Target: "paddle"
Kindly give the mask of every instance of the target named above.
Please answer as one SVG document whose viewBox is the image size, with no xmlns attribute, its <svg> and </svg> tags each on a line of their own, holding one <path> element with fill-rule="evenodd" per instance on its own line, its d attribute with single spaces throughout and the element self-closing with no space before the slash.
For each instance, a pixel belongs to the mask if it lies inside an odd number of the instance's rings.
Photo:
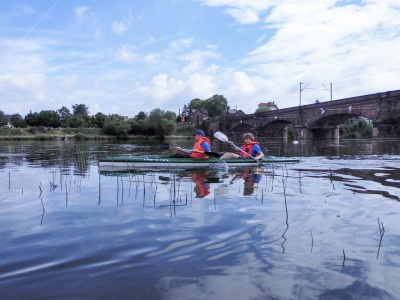
<svg viewBox="0 0 400 300">
<path fill-rule="evenodd" d="M 188 151 L 193 151 L 189 149 L 185 149 L 175 146 L 170 146 L 169 144 L 165 143 L 162 144 L 158 146 L 161 150 L 176 149 L 180 148 L 181 149 Z M 214 152 L 209 152 L 205 151 L 204 153 L 209 156 L 212 157 L 218 158 L 221 156 L 218 153 Z"/>
<path fill-rule="evenodd" d="M 262 163 L 253 157 L 249 155 L 249 154 L 229 140 L 227 136 L 221 132 L 219 131 L 218 131 L 214 133 L 214 137 L 215 137 L 221 141 L 230 143 L 232 145 L 238 150 L 242 152 L 251 158 L 255 161 L 261 164 Z"/>
</svg>

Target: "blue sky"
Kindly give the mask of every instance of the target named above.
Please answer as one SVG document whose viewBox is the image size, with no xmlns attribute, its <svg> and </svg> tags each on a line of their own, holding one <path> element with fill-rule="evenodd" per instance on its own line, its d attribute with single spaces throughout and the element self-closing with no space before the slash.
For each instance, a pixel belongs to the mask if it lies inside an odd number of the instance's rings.
<svg viewBox="0 0 400 300">
<path fill-rule="evenodd" d="M 156 108 L 177 112 L 194 98 L 206 99 L 215 94 L 225 95 L 231 108 L 241 109 L 246 113 L 253 113 L 261 102 L 274 101 L 280 109 L 299 105 L 300 82 L 304 83 L 301 96 L 303 105 L 330 100 L 330 82 L 334 99 L 338 99 L 390 90 L 400 89 L 400 4 L 398 0 L 343 1 L 323 0 L 156 0 L 118 0 L 112 1 L 90 0 L 14 0 L 0 2 L 0 110 L 7 114 L 19 113 L 24 116 L 31 111 L 56 110 L 64 106 L 72 110 L 74 104 L 87 104 L 91 115 L 101 112 L 107 114 L 114 113 L 133 117 L 141 111 L 148 112 Z"/>
</svg>

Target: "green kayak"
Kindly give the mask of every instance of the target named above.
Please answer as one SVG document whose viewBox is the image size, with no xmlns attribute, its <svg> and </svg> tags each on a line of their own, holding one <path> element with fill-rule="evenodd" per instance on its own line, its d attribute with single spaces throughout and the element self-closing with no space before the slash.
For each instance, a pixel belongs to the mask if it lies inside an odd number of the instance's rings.
<svg viewBox="0 0 400 300">
<path fill-rule="evenodd" d="M 258 162 L 252 159 L 237 158 L 231 159 L 210 158 L 206 159 L 180 158 L 176 158 L 155 156 L 123 156 L 119 157 L 108 157 L 99 159 L 99 171 L 120 171 L 138 169 L 146 169 L 150 170 L 155 169 L 163 169 L 167 170 L 180 169 L 202 169 L 225 166 L 234 167 L 244 167 L 259 166 L 263 164 L 286 163 L 295 163 L 300 162 L 298 158 L 267 156 Z"/>
</svg>

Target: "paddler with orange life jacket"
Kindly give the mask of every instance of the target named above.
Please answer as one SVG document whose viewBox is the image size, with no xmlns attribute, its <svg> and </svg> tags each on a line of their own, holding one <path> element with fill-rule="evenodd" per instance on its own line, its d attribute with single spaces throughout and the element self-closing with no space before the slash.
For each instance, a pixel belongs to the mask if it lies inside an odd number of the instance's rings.
<svg viewBox="0 0 400 300">
<path fill-rule="evenodd" d="M 205 159 L 210 157 L 204 153 L 207 152 L 211 152 L 210 140 L 206 137 L 204 131 L 200 130 L 197 130 L 193 135 L 195 138 L 195 142 L 194 147 L 190 150 L 179 148 L 177 148 L 177 150 L 186 154 L 178 157 L 187 157 L 199 159 Z"/>
<path fill-rule="evenodd" d="M 234 158 L 252 158 L 256 160 L 262 159 L 264 156 L 259 143 L 255 141 L 254 135 L 251 133 L 245 133 L 243 136 L 244 144 L 242 148 L 240 148 L 244 151 L 240 151 L 240 154 L 233 153 L 229 152 L 226 152 L 222 157 L 221 155 L 221 159 Z M 233 146 L 233 141 L 229 143 Z"/>
</svg>

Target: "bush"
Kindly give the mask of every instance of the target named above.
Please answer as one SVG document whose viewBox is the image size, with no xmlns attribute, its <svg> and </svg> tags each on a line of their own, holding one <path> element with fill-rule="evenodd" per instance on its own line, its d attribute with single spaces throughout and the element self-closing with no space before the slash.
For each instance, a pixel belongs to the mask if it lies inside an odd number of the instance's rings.
<svg viewBox="0 0 400 300">
<path fill-rule="evenodd" d="M 78 134 L 75 134 L 74 138 L 79 141 L 86 140 L 87 140 L 87 136 L 84 134 L 80 132 L 76 133 Z"/>
<path fill-rule="evenodd" d="M 368 122 L 367 120 L 361 119 L 349 119 L 345 124 L 340 130 L 340 135 L 342 138 L 355 139 L 368 139 L 372 138 L 372 127 L 373 127 L 372 123 Z"/>
<path fill-rule="evenodd" d="M 188 136 L 192 136 L 194 132 L 195 132 L 197 128 L 196 129 L 195 125 L 183 125 L 185 126 L 180 126 L 176 128 L 176 135 Z"/>
</svg>

